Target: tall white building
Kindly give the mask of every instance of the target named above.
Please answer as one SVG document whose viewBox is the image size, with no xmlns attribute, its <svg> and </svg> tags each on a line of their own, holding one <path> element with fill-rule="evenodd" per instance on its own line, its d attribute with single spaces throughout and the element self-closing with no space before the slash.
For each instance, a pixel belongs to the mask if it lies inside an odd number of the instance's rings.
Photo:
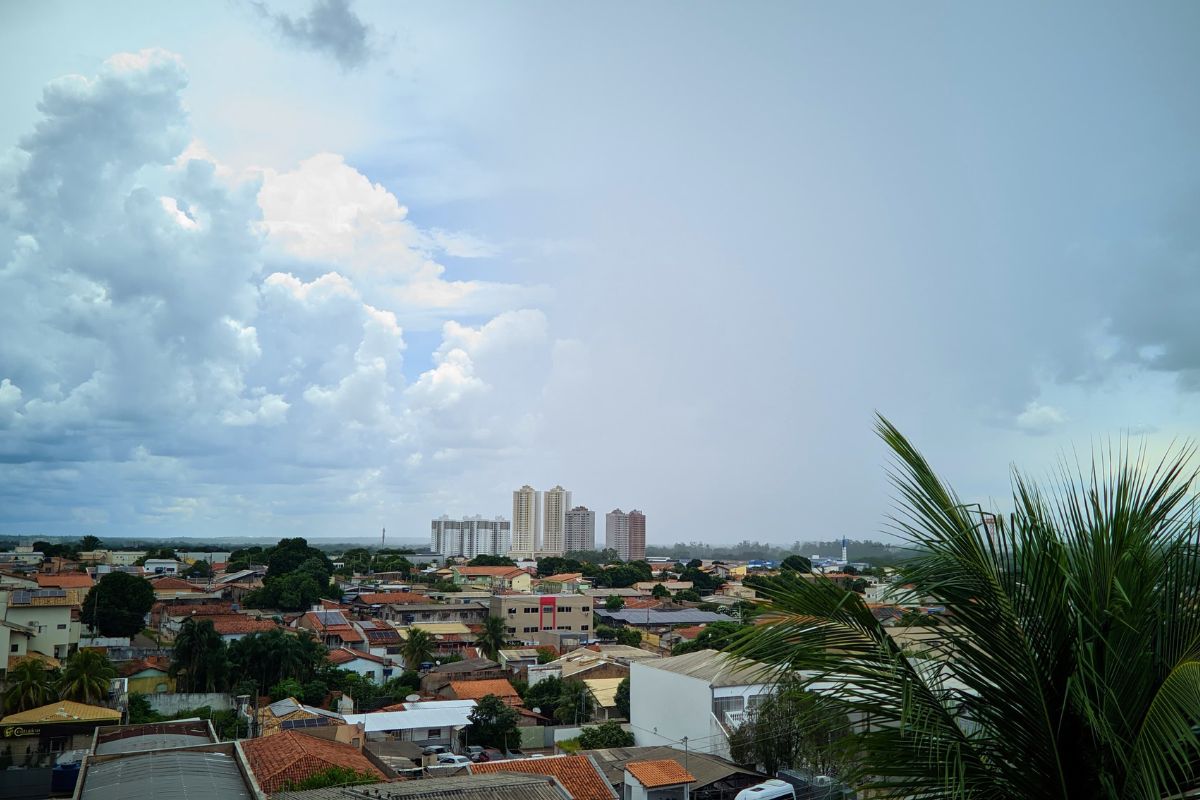
<svg viewBox="0 0 1200 800">
<path fill-rule="evenodd" d="M 620 560 L 629 561 L 629 515 L 618 508 L 606 514 L 606 530 L 605 547 L 616 551 Z"/>
<path fill-rule="evenodd" d="M 500 515 L 490 520 L 481 516 L 469 517 L 458 520 L 445 515 L 432 521 L 431 534 L 431 550 L 448 557 L 460 556 L 470 558 L 480 555 L 502 555 L 508 552 L 510 545 L 510 522 Z"/>
<path fill-rule="evenodd" d="M 583 505 L 572 509 L 566 513 L 565 526 L 565 552 L 571 552 L 595 549 L 595 513 Z"/>
<path fill-rule="evenodd" d="M 537 554 L 547 556 L 562 556 L 565 552 L 566 515 L 571 507 L 571 492 L 559 485 L 542 493 L 542 528 L 543 534 L 541 546 L 537 548 Z"/>
<path fill-rule="evenodd" d="M 511 542 L 510 557 L 516 560 L 532 559 L 541 545 L 542 533 L 542 512 L 541 493 L 526 485 L 513 493 L 513 511 L 511 527 Z"/>
</svg>

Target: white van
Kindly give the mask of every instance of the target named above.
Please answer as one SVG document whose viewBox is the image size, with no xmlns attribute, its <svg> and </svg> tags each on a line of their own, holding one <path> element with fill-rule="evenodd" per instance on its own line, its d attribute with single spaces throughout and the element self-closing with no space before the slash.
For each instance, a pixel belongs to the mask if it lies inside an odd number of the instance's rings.
<svg viewBox="0 0 1200 800">
<path fill-rule="evenodd" d="M 746 788 L 736 795 L 735 800 L 774 800 L 785 798 L 792 800 L 796 798 L 795 789 L 791 784 L 785 781 L 776 779 L 771 779 L 762 783 Z"/>
</svg>

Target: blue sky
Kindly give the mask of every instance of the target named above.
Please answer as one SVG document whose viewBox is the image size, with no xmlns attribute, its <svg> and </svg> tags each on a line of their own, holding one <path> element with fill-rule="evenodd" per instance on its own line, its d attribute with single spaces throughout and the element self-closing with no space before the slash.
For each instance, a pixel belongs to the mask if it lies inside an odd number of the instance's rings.
<svg viewBox="0 0 1200 800">
<path fill-rule="evenodd" d="M 8 309 L 0 342 L 0 531 L 38 534 L 369 535 L 384 524 L 398 536 L 424 537 L 431 515 L 509 512 L 512 488 L 564 484 L 593 509 L 644 508 L 651 541 L 774 541 L 879 535 L 890 507 L 882 449 L 870 432 L 876 409 L 900 424 L 967 499 L 1004 502 L 1011 463 L 1041 477 L 1066 457 L 1125 435 L 1154 451 L 1197 433 L 1200 152 L 1198 7 L 1185 3 L 830 8 L 797 4 L 409 4 L 324 0 L 314 3 L 5 3 L 0 21 L 0 291 Z"/>
</svg>

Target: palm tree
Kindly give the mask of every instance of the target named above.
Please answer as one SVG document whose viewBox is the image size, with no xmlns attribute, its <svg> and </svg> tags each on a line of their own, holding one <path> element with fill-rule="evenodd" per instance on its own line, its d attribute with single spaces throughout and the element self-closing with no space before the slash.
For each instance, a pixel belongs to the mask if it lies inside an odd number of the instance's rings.
<svg viewBox="0 0 1200 800">
<path fill-rule="evenodd" d="M 224 687 L 229 667 L 227 648 L 220 635 L 215 630 L 211 620 L 186 619 L 175 640 L 170 674 L 178 679 L 180 692 L 216 692 Z"/>
<path fill-rule="evenodd" d="M 434 640 L 428 632 L 419 628 L 409 628 L 407 641 L 403 645 L 402 652 L 407 668 L 414 670 L 418 669 L 420 664 L 431 660 L 434 648 Z"/>
<path fill-rule="evenodd" d="M 56 687 L 60 699 L 73 700 L 85 703 L 95 703 L 106 699 L 109 692 L 111 679 L 116 677 L 116 671 L 105 656 L 93 650 L 79 650 L 66 660 Z"/>
<path fill-rule="evenodd" d="M 787 573 L 763 582 L 764 614 L 730 647 L 734 655 L 756 659 L 783 673 L 798 671 L 829 708 L 858 720 L 848 737 L 851 782 L 889 798 L 1160 799 L 1196 788 L 1200 755 L 1200 530 L 1194 523 L 1192 449 L 1176 450 L 1154 465 L 1125 448 L 1096 455 L 1090 470 L 1063 471 L 1053 486 L 1041 488 L 1014 472 L 1012 513 L 1004 518 L 963 503 L 892 424 L 880 417 L 876 429 L 894 453 L 893 481 L 901 501 L 894 528 L 915 550 L 901 570 L 901 583 L 945 609 L 949 623 L 935 628 L 939 642 L 922 653 L 903 650 L 857 595 L 826 580 Z"/>
<path fill-rule="evenodd" d="M 507 644 L 507 632 L 505 620 L 498 616 L 489 616 L 484 622 L 482 631 L 476 639 L 476 645 L 485 657 L 492 660 L 497 659 L 500 650 L 504 649 Z"/>
<path fill-rule="evenodd" d="M 13 713 L 47 704 L 53 697 L 50 671 L 46 669 L 43 663 L 33 658 L 26 658 L 9 670 L 5 682 L 7 687 L 4 693 L 4 707 L 7 713 Z"/>
</svg>

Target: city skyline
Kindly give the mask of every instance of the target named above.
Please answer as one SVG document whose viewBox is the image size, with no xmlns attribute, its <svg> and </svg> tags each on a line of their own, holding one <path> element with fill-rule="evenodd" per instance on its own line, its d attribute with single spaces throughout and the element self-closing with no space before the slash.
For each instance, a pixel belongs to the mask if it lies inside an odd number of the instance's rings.
<svg viewBox="0 0 1200 800">
<path fill-rule="evenodd" d="M 760 505 L 786 493 L 804 512 L 804 529 L 766 539 L 889 538 L 888 452 L 871 433 L 875 411 L 891 418 L 972 503 L 1008 497 L 1010 463 L 1040 475 L 1121 437 L 1155 457 L 1173 439 L 1200 436 L 1200 351 L 1191 332 L 1200 277 L 1192 262 L 1200 166 L 1198 6 L 1180 2 L 1091 13 L 1088 4 L 847 8 L 700 5 L 687 10 L 688 37 L 673 6 L 644 7 L 633 25 L 621 7 L 392 5 L 375 0 L 197 5 L 5 3 L 0 9 L 0 294 L 10 302 L 0 343 L 0 535 L 331 536 L 423 538 L 433 517 L 507 510 L 513 477 L 583 488 L 597 513 L 650 498 L 655 542 L 743 539 L 744 516 L 725 496 Z"/>
</svg>

